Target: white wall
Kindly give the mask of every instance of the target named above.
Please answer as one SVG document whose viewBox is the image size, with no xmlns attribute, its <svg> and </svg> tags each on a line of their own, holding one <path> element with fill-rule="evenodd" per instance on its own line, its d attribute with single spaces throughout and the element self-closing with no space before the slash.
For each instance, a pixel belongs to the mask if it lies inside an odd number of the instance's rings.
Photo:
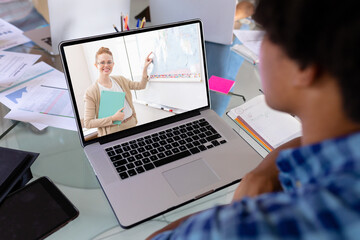
<svg viewBox="0 0 360 240">
<path fill-rule="evenodd" d="M 89 71 L 89 67 L 85 57 L 83 49 L 81 45 L 76 45 L 74 46 L 70 46 L 65 48 L 65 52 L 67 57 L 67 63 L 71 77 L 71 81 L 75 92 L 75 96 L 81 120 L 83 119 L 84 113 L 84 97 L 86 90 L 92 83 L 91 77 Z"/>
</svg>

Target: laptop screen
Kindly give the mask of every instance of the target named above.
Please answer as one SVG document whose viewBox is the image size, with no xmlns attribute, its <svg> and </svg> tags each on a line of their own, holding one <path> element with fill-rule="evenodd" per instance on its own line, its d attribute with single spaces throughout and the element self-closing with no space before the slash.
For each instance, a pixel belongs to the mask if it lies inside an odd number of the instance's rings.
<svg viewBox="0 0 360 240">
<path fill-rule="evenodd" d="M 201 25 L 199 20 L 185 22 L 132 31 L 63 42 L 60 46 L 60 51 L 78 125 L 84 143 L 113 134 L 126 133 L 131 129 L 145 129 L 155 122 L 158 124 L 161 120 L 172 119 L 189 112 L 209 106 L 209 101 L 204 48 Z"/>
</svg>

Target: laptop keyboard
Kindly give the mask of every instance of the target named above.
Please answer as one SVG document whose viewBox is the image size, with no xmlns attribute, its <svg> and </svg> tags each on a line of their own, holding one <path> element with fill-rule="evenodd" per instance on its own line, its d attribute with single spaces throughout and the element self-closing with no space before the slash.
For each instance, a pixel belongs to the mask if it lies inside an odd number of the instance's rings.
<svg viewBox="0 0 360 240">
<path fill-rule="evenodd" d="M 169 129 L 114 146 L 105 149 L 109 157 L 117 171 L 121 179 L 125 179 L 174 161 L 218 146 L 227 142 L 205 119 L 202 119 L 191 122 Z"/>
</svg>

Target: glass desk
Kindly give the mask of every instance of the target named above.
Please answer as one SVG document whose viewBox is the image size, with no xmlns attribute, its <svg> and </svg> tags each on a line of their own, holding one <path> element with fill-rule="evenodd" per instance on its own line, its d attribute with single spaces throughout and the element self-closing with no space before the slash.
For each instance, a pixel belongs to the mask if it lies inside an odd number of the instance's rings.
<svg viewBox="0 0 360 240">
<path fill-rule="evenodd" d="M 0 134 L 12 127 L 0 140 L 0 146 L 41 153 L 31 168 L 34 178 L 48 175 L 80 211 L 80 216 L 58 231 L 49 236 L 48 239 L 143 239 L 155 231 L 165 226 L 169 223 L 183 216 L 221 204 L 225 204 L 231 201 L 233 192 L 237 185 L 234 185 L 148 221 L 128 230 L 121 229 L 82 149 L 77 132 L 49 127 L 42 131 L 37 130 L 27 123 L 19 123 L 3 118 L 9 110 L 1 104 L 0 109 L 1 121 L 0 126 Z M 236 82 L 232 92 L 244 95 L 247 100 L 261 93 L 259 91 L 260 82 L 254 66 L 245 61 L 241 57 L 230 51 L 230 47 L 206 42 L 206 48 L 209 76 L 214 75 L 235 80 Z M 262 148 L 224 113 L 230 109 L 243 103 L 242 97 L 234 96 L 229 96 L 218 93 L 211 92 L 211 98 L 212 108 L 260 154 L 264 156 L 268 153 Z M 62 71 L 59 56 L 52 56 L 32 43 L 27 44 L 8 50 L 12 51 L 32 53 L 43 55 L 39 61 L 43 61 Z M 11 23 L 26 31 L 47 23 L 33 9 L 25 18 L 29 20 L 20 19 Z M 28 25 L 30 20 L 37 23 Z"/>
</svg>

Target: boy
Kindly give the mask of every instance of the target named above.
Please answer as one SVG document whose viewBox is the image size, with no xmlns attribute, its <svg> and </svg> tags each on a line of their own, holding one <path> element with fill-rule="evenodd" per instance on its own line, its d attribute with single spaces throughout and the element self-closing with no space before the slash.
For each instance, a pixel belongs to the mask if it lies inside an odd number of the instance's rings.
<svg viewBox="0 0 360 240">
<path fill-rule="evenodd" d="M 301 138 L 293 140 L 270 153 L 258 167 L 244 177 L 235 192 L 233 201 L 230 205 L 220 206 L 181 219 L 148 237 L 156 239 L 335 239 L 359 239 L 360 232 L 360 66 L 360 19 L 356 1 L 346 0 L 341 2 L 333 0 L 259 0 L 254 19 L 262 25 L 267 33 L 262 44 L 260 59 L 260 67 L 262 84 L 266 100 L 269 106 L 275 109 L 296 115 L 301 119 L 303 134 Z"/>
</svg>

